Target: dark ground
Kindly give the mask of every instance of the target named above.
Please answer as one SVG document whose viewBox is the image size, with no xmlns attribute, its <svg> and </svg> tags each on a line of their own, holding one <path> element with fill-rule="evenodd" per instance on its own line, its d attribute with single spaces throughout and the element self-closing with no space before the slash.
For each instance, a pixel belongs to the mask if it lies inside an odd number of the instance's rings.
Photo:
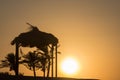
<svg viewBox="0 0 120 80">
<path fill-rule="evenodd" d="M 61 77 L 51 79 L 53 78 L 49 77 L 51 78 L 45 78 L 45 79 L 42 77 L 38 77 L 35 79 L 34 77 L 30 76 L 20 76 L 18 77 L 10 75 L 0 75 L 0 80 L 99 80 L 97 79 L 81 79 L 69 78 Z"/>
</svg>

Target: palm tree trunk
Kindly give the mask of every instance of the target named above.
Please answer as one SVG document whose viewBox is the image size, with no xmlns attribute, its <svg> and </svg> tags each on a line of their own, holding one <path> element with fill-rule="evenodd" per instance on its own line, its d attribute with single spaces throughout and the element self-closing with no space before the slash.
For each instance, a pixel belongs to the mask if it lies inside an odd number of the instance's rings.
<svg viewBox="0 0 120 80">
<path fill-rule="evenodd" d="M 45 68 L 44 70 L 44 79 L 45 77 Z"/>
<path fill-rule="evenodd" d="M 45 73 L 46 75 L 45 70 L 45 63 L 43 66 L 43 76 L 44 80 L 45 80 Z"/>
<path fill-rule="evenodd" d="M 34 79 L 36 80 L 36 75 L 35 66 L 33 66 L 33 67 Z"/>
</svg>

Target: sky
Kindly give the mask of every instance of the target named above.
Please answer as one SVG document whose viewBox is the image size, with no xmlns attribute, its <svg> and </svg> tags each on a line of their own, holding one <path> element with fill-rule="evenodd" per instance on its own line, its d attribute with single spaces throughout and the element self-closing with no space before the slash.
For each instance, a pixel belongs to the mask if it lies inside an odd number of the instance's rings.
<svg viewBox="0 0 120 80">
<path fill-rule="evenodd" d="M 11 52 L 15 52 L 15 46 L 10 45 L 10 43 L 14 38 L 20 34 L 20 33 L 29 31 L 29 26 L 25 24 L 28 22 L 36 26 L 38 26 L 39 30 L 54 34 L 59 40 L 59 42 L 60 46 L 58 50 L 62 53 L 58 55 L 58 76 L 72 77 L 79 78 L 98 78 L 102 80 L 120 80 L 120 75 L 119 77 L 120 71 L 120 39 L 120 1 L 118 0 L 0 0 L 0 46 L 0 59 L 4 59 L 4 58 L 7 54 Z M 71 57 L 77 60 L 80 68 L 76 74 L 71 76 L 69 75 L 64 74 L 61 70 L 60 66 L 63 60 L 68 57 Z M 24 75 L 33 75 L 33 72 L 28 70 L 23 66 L 21 66 L 20 69 L 21 73 L 24 73 Z M 10 70 L 6 68 L 4 69 L 0 69 L 0 72 L 6 71 Z M 38 71 L 37 72 L 37 76 L 38 75 L 42 74 Z"/>
</svg>

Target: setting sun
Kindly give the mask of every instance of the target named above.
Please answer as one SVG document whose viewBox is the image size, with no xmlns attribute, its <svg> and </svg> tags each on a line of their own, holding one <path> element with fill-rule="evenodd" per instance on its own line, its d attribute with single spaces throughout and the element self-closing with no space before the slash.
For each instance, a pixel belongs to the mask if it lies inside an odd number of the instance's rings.
<svg viewBox="0 0 120 80">
<path fill-rule="evenodd" d="M 62 63 L 61 67 L 63 72 L 67 74 L 73 74 L 77 72 L 78 68 L 78 64 L 76 60 L 72 58 L 69 58 L 65 59 Z"/>
</svg>

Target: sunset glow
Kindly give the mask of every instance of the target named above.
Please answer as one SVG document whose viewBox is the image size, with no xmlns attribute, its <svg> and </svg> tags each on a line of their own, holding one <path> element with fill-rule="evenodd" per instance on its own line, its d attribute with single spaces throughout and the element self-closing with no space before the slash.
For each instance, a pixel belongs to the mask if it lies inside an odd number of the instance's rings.
<svg viewBox="0 0 120 80">
<path fill-rule="evenodd" d="M 64 60 L 61 66 L 63 67 L 61 67 L 64 73 L 69 74 L 73 74 L 77 72 L 79 66 L 78 65 L 77 61 L 76 60 L 71 58 L 68 58 Z"/>
</svg>

